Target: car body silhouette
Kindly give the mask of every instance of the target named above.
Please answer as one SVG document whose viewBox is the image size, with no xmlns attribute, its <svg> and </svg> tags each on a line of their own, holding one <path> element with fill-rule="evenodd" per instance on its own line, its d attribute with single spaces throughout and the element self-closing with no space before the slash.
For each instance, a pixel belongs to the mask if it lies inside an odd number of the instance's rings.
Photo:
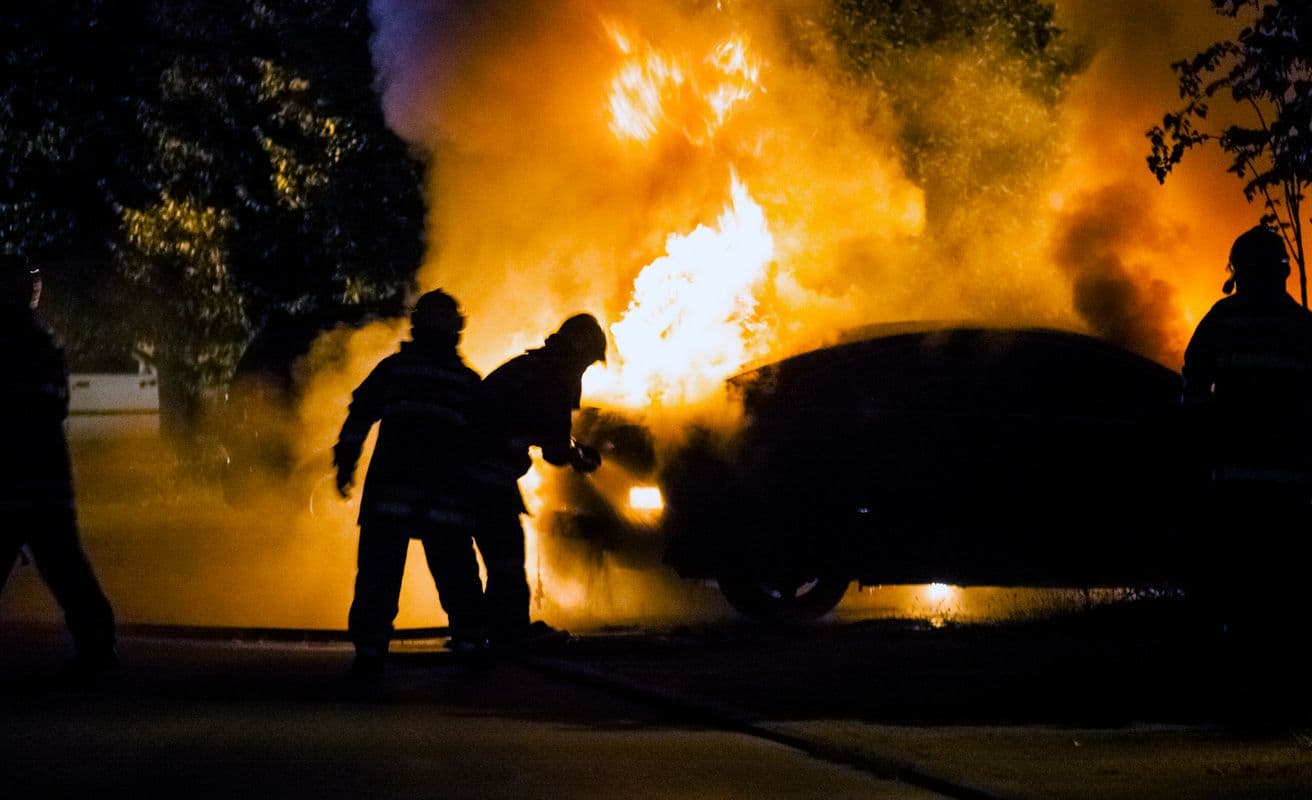
<svg viewBox="0 0 1312 800">
<path fill-rule="evenodd" d="M 1178 438 L 1179 374 L 1172 369 L 1086 334 L 1046 329 L 919 323 L 875 326 L 847 335 L 839 343 L 751 369 L 729 380 L 730 393 L 743 403 L 743 424 L 731 433 L 697 429 L 654 473 L 665 502 L 659 526 L 660 558 L 683 577 L 716 580 L 731 605 L 751 617 L 780 621 L 813 619 L 833 610 L 853 580 L 865 585 L 930 583 L 1048 587 L 1156 587 L 1180 582 L 1180 524 L 1186 479 Z M 548 516 L 553 528 L 618 551 L 639 542 L 638 553 L 651 551 L 651 524 L 634 526 L 631 514 L 593 512 L 576 489 L 567 510 Z M 614 450 L 602 419 L 584 431 Z"/>
</svg>

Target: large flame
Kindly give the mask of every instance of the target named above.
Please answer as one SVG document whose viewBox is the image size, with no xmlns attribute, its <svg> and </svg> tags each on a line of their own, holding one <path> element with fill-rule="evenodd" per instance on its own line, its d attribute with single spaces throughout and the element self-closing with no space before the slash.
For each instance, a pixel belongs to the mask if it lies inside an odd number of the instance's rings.
<svg viewBox="0 0 1312 800">
<path fill-rule="evenodd" d="M 699 64 L 686 64 L 629 33 L 616 21 L 606 21 L 605 26 L 624 60 L 611 81 L 608 102 L 611 132 L 619 139 L 645 143 L 650 142 L 667 121 L 678 126 L 690 141 L 700 144 L 714 136 L 724 124 L 735 106 L 759 91 L 760 64 L 750 55 L 746 37 L 733 35 L 715 45 Z"/>
<path fill-rule="evenodd" d="M 453 291 L 470 313 L 464 352 L 483 373 L 541 339 L 570 313 L 587 309 L 609 324 L 613 341 L 607 368 L 585 375 L 584 403 L 686 411 L 747 362 L 825 344 L 843 328 L 900 319 L 969 319 L 1119 330 L 1167 360 L 1180 350 L 1164 333 L 1181 310 L 1168 291 L 1135 294 L 1163 276 L 1176 288 L 1189 282 L 1181 265 L 1208 264 L 1199 254 L 1222 207 L 1202 215 L 1179 183 L 1166 189 L 1177 202 L 1124 202 L 1146 194 L 1142 131 L 1174 96 L 1165 55 L 1152 62 L 1167 83 L 1149 118 L 1107 105 L 1128 95 L 1086 82 L 1055 108 L 1029 87 L 1007 42 L 988 35 L 925 42 L 900 51 L 878 82 L 855 76 L 825 29 L 825 5 L 796 0 L 780 3 L 653 4 L 630 0 L 566 0 L 547 4 L 444 3 L 427 28 L 393 14 L 390 35 L 413 43 L 408 74 L 388 87 L 389 121 L 435 152 L 430 237 L 435 245 L 418 281 Z M 1142 9 L 1131 16 L 1088 0 L 1071 0 L 1091 32 L 1127 17 L 1112 43 L 1140 41 Z M 551 599 L 568 608 L 596 599 L 552 575 L 548 563 L 542 583 Z M 1144 84 L 1147 61 L 1117 87 Z M 1120 61 L 1100 57 L 1093 69 L 1113 70 Z M 1112 268 L 1126 280 L 1092 281 Z M 1160 48 L 1159 26 L 1141 48 Z M 547 490 L 525 485 L 531 503 Z M 1205 309 L 1202 293 L 1185 305 Z"/>
<path fill-rule="evenodd" d="M 702 225 L 686 235 L 672 234 L 667 239 L 666 254 L 648 265 L 635 279 L 632 299 L 621 320 L 610 327 L 618 355 L 609 371 L 590 370 L 585 380 L 585 394 L 631 408 L 695 403 L 718 389 L 723 380 L 753 358 L 763 355 L 769 345 L 763 326 L 756 317 L 757 301 L 753 291 L 762 284 L 774 254 L 774 244 L 762 208 L 753 200 L 744 184 L 734 175 L 731 185 L 732 200 L 714 228 Z"/>
</svg>

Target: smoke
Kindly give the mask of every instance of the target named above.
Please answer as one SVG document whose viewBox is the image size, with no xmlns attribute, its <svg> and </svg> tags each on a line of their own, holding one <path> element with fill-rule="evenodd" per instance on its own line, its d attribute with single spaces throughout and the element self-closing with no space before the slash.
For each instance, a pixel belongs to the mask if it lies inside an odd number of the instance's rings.
<svg viewBox="0 0 1312 800">
<path fill-rule="evenodd" d="M 1226 172 L 1227 162 L 1218 148 L 1200 148 L 1190 153 L 1162 186 L 1147 171 L 1145 131 L 1180 104 L 1172 62 L 1192 56 L 1214 41 L 1232 37 L 1240 25 L 1214 13 L 1208 3 L 1191 0 L 1145 3 L 1062 0 L 1057 3 L 1058 21 L 1090 54 L 1089 68 L 1075 81 L 1063 108 L 1067 152 L 1051 199 L 1056 221 L 1052 247 L 1072 283 L 1072 300 L 1093 330 L 1132 346 L 1172 367 L 1179 366 L 1189 330 L 1219 296 L 1226 254 L 1234 238 L 1259 220 L 1262 209 L 1245 201 L 1239 180 Z M 1111 272 L 1099 279 L 1094 258 L 1101 259 Z M 1084 239 L 1099 252 L 1074 253 Z M 1225 112 L 1219 102 L 1214 117 Z"/>
<path fill-rule="evenodd" d="M 713 222 L 727 204 L 731 169 L 764 208 L 779 251 L 757 298 L 773 356 L 824 343 L 843 327 L 900 319 L 963 318 L 1111 331 L 1108 321 L 1152 313 L 1142 328 L 1164 330 L 1198 318 L 1216 292 L 1192 265 L 1205 265 L 1257 217 L 1212 154 L 1201 152 L 1162 188 L 1146 171 L 1144 133 L 1176 100 L 1169 63 L 1226 34 L 1225 22 L 1193 0 L 1148 5 L 1067 0 L 1057 3 L 1058 21 L 1089 59 L 1055 111 L 1024 90 L 1005 70 L 1005 57 L 988 41 L 964 50 L 954 41 L 908 54 L 897 99 L 941 138 L 955 137 L 938 163 L 915 164 L 917 179 L 908 178 L 905 127 L 890 89 L 852 80 L 840 67 L 820 20 L 825 3 L 729 4 L 573 0 L 548 4 L 376 1 L 376 53 L 388 120 L 403 136 L 433 153 L 430 238 L 435 244 L 420 277 L 425 287 L 444 286 L 470 310 L 465 350 L 482 371 L 539 340 L 570 312 L 587 308 L 612 325 L 623 314 L 639 271 L 662 255 L 665 238 Z M 1091 292 L 1093 277 L 1060 264 L 1070 217 L 1100 213 L 1091 204 L 1114 202 L 1110 185 L 1135 196 L 1178 242 L 1179 262 L 1124 277 L 1132 287 Z M 647 52 L 684 67 L 689 79 L 662 102 L 648 141 L 621 141 L 609 125 L 608 92 L 627 60 Z M 759 90 L 732 108 L 722 125 L 709 131 L 696 92 L 719 43 L 737 34 L 760 64 Z M 1182 344 L 1175 335 L 1120 334 L 1116 337 L 1172 365 Z M 1106 242 L 1120 264 L 1136 263 L 1133 241 Z"/>
<path fill-rule="evenodd" d="M 585 308 L 613 324 L 628 305 L 635 275 L 664 252 L 666 238 L 714 222 L 729 201 L 731 174 L 737 174 L 765 209 L 780 250 L 767 291 L 784 301 L 771 310 L 774 332 L 788 339 L 816 333 L 816 318 L 840 316 L 839 325 L 863 318 L 862 308 L 902 292 L 884 278 L 894 273 L 892 258 L 914 240 L 924 221 L 921 191 L 906 179 L 891 148 L 891 126 L 876 123 L 885 111 L 819 74 L 829 66 L 807 61 L 782 39 L 776 19 L 744 19 L 687 4 L 576 1 L 547 4 L 446 4 L 431 10 L 428 27 L 410 28 L 402 52 L 425 52 L 410 74 L 433 76 L 430 82 L 397 79 L 384 85 L 389 121 L 434 155 L 430 233 L 436 245 L 420 277 L 425 286 L 441 285 L 456 294 L 471 312 L 465 347 L 476 367 L 486 370 L 511 353 L 536 343 L 568 313 Z M 624 65 L 648 53 L 681 65 L 689 79 L 667 95 L 649 141 L 622 140 L 612 132 L 608 106 L 612 83 Z M 738 104 L 716 130 L 708 130 L 708 104 L 696 94 L 722 77 L 709 64 L 721 42 L 744 31 L 749 55 L 763 61 L 762 89 Z M 386 6 L 378 5 L 379 43 L 394 43 L 399 34 Z M 794 303 L 807 306 L 807 314 L 786 313 Z M 623 34 L 629 54 L 615 39 Z"/>
<path fill-rule="evenodd" d="M 1144 131 L 1177 102 L 1171 63 L 1228 34 L 1225 24 L 1200 0 L 1151 3 L 1059 0 L 1058 22 L 1088 59 L 1055 106 L 1026 89 L 998 42 L 948 40 L 907 53 L 885 86 L 852 78 L 821 23 L 823 0 L 794 0 L 772 4 L 572 0 L 550 3 L 374 0 L 375 54 L 386 115 L 394 130 L 431 154 L 429 255 L 418 276 L 423 288 L 443 287 L 460 299 L 469 317 L 463 350 L 481 373 L 543 338 L 571 313 L 588 309 L 610 327 L 629 312 L 637 276 L 666 255 L 667 242 L 714 224 L 728 206 L 735 175 L 763 210 L 775 250 L 754 290 L 748 352 L 775 358 L 832 341 L 843 328 L 904 319 L 955 319 L 1074 328 L 1107 337 L 1171 366 L 1178 365 L 1189 328 L 1216 298 L 1218 254 L 1257 218 L 1216 154 L 1200 151 L 1161 187 L 1146 169 Z M 647 610 L 659 592 L 629 592 L 615 565 L 580 558 L 563 548 L 536 557 L 560 613 L 607 594 L 617 614 Z M 349 380 L 324 375 L 315 394 L 340 417 Z M 664 408 L 646 419 L 674 442 L 682 427 Z M 376 362 L 392 344 L 376 340 L 353 347 Z M 906 144 L 917 136 L 936 147 L 914 154 Z"/>
<path fill-rule="evenodd" d="M 431 155 L 429 253 L 418 278 L 425 289 L 442 285 L 461 299 L 469 319 L 464 350 L 479 372 L 540 341 L 571 313 L 589 309 L 610 327 L 630 309 L 636 276 L 667 253 L 669 240 L 715 225 L 731 202 L 733 175 L 761 208 L 774 243 L 773 257 L 752 287 L 754 356 L 777 357 L 830 341 L 845 327 L 905 319 L 966 319 L 1087 329 L 1175 367 L 1192 325 L 1217 298 L 1230 242 L 1259 218 L 1215 150 L 1194 151 L 1162 187 L 1146 169 L 1144 132 L 1179 101 L 1170 64 L 1233 32 L 1205 1 L 1058 0 L 1058 22 L 1088 58 L 1055 107 L 1039 101 L 1014 79 L 997 44 L 949 42 L 907 53 L 889 86 L 856 80 L 842 66 L 819 20 L 824 0 L 765 3 L 605 0 L 528 3 L 509 0 L 373 0 L 379 87 L 390 126 Z M 74 450 L 87 551 L 125 621 L 341 627 L 351 598 L 358 505 L 335 498 L 327 455 L 355 386 L 406 335 L 401 324 L 378 324 L 359 331 L 336 331 L 320 341 L 301 367 L 305 397 L 296 414 L 295 476 L 246 509 L 229 509 L 207 484 L 173 480 L 164 456 L 124 442 L 98 456 Z M 710 614 L 723 605 L 652 566 L 653 552 L 621 554 L 539 536 L 528 565 L 540 616 L 569 623 Z M 611 97 L 617 79 L 649 61 L 680 66 L 683 81 L 661 83 L 646 139 L 616 134 Z M 423 567 L 407 571 L 398 625 L 441 625 L 435 593 Z M 46 596 L 28 570 L 6 586 L 6 613 L 37 607 Z M 678 445 L 687 415 L 650 409 L 645 420 L 664 449 Z M 938 147 L 935 161 L 912 158 L 908 108 Z M 540 466 L 527 487 L 541 523 L 556 473 Z M 732 428 L 736 414 L 710 398 L 695 410 L 697 419 Z M 159 470 L 123 475 L 121 465 L 158 462 Z M 722 117 L 711 97 L 723 89 L 733 98 Z M 726 42 L 739 41 L 751 76 Z"/>
<path fill-rule="evenodd" d="M 378 80 L 389 125 L 429 154 L 430 251 L 418 277 L 423 288 L 444 287 L 460 298 L 469 319 L 464 351 L 480 373 L 542 340 L 569 314 L 587 309 L 612 326 L 631 308 L 636 277 L 696 231 L 715 228 L 731 201 L 735 176 L 762 211 L 775 249 L 752 290 L 748 356 L 777 357 L 831 341 L 843 328 L 903 319 L 962 319 L 1086 329 L 1175 367 L 1191 327 L 1218 296 L 1228 244 L 1259 217 L 1216 151 L 1196 150 L 1162 187 L 1147 170 L 1145 131 L 1178 102 L 1170 63 L 1232 33 L 1203 0 L 1144 3 L 1058 0 L 1057 21 L 1088 58 L 1055 107 L 1025 90 L 997 42 L 953 40 L 907 52 L 883 85 L 851 76 L 820 21 L 825 0 L 785 0 L 773 3 L 595 0 L 528 3 L 511 0 L 372 0 Z M 124 442 L 100 458 L 76 451 L 86 546 L 123 620 L 340 628 L 350 603 L 359 505 L 335 496 L 327 456 L 354 388 L 406 333 L 398 322 L 324 336 L 300 367 L 304 400 L 295 412 L 295 475 L 244 509 L 228 509 L 205 483 L 173 482 L 162 458 Z M 658 542 L 638 542 L 637 551 L 617 552 L 537 532 L 562 474 L 541 464 L 524 484 L 532 507 L 529 568 L 538 616 L 567 624 L 711 615 L 723 603 L 660 569 Z M 689 418 L 725 430 L 738 416 L 720 397 L 687 406 L 644 409 L 662 452 L 679 445 Z M 406 574 L 398 625 L 438 625 L 444 621 L 425 569 L 412 567 Z M 45 593 L 21 575 L 6 588 L 7 613 L 38 607 Z M 616 125 L 616 83 L 629 89 L 620 106 L 636 116 L 631 127 Z M 126 476 L 111 466 L 160 460 L 159 471 Z M 609 461 L 594 481 L 626 480 Z M 913 154 L 907 144 L 928 135 L 935 147 Z M 681 80 L 661 78 L 675 64 Z"/>
<path fill-rule="evenodd" d="M 1170 250 L 1169 234 L 1159 228 L 1148 199 L 1135 192 L 1133 187 L 1124 184 L 1105 187 L 1074 203 L 1074 210 L 1060 218 L 1055 237 L 1054 255 L 1059 265 L 1071 276 L 1075 309 L 1098 335 L 1166 364 L 1176 362 L 1187 335 L 1171 285 L 1159 278 L 1140 278 L 1155 271 L 1141 261 L 1130 261 L 1133 253 L 1161 254 Z"/>
</svg>

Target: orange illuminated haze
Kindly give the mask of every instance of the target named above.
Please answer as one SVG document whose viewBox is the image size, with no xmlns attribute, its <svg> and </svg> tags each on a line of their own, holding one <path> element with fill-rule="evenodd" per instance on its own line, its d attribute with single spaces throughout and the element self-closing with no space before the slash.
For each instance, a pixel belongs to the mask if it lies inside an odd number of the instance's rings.
<svg viewBox="0 0 1312 800">
<path fill-rule="evenodd" d="M 974 138 L 912 180 L 898 151 L 900 118 L 886 92 L 843 74 L 833 48 L 816 30 L 824 2 L 793 0 L 764 4 L 602 0 L 423 4 L 375 0 L 378 57 L 388 119 L 400 133 L 432 153 L 430 255 L 419 276 L 424 288 L 441 285 L 459 296 L 470 316 L 465 352 L 482 372 L 543 338 L 565 315 L 584 308 L 599 315 L 615 337 L 609 377 L 589 376 L 588 388 L 626 406 L 699 395 L 745 362 L 825 344 L 841 329 L 880 321 L 925 318 L 1050 325 L 1093 331 L 1177 367 L 1187 333 L 1217 295 L 1228 241 L 1258 218 L 1212 154 L 1199 153 L 1163 188 L 1147 173 L 1143 131 L 1176 101 L 1169 61 L 1192 53 L 1226 30 L 1205 3 L 1057 3 L 1058 23 L 1091 57 L 1054 108 L 1028 94 L 985 44 L 977 52 L 952 43 L 916 55 L 927 93 L 909 96 L 951 135 Z M 990 170 L 1025 169 L 1028 158 L 1045 160 L 1009 193 L 988 190 Z"/>
<path fill-rule="evenodd" d="M 850 78 L 819 24 L 823 0 L 779 0 L 773 3 L 589 0 L 420 3 L 374 0 L 375 51 L 389 124 L 431 154 L 429 255 L 418 276 L 422 288 L 444 287 L 460 299 L 469 318 L 463 350 L 480 373 L 544 339 L 567 315 L 583 309 L 597 314 L 612 336 L 608 362 L 585 375 L 584 403 L 659 412 L 693 408 L 714 399 L 724 380 L 750 363 L 823 345 L 847 328 L 888 320 L 945 319 L 1062 327 L 1103 335 L 1177 368 L 1190 328 L 1218 296 L 1229 242 L 1259 218 L 1214 154 L 1198 153 L 1162 188 L 1146 169 L 1144 131 L 1176 103 L 1171 63 L 1226 33 L 1203 0 L 1145 3 L 1087 1 L 1057 2 L 1058 23 L 1089 58 L 1056 105 L 1046 104 L 1022 87 L 998 47 L 951 42 L 913 52 L 907 62 L 916 75 L 900 96 L 955 143 L 912 179 L 898 143 L 904 119 L 882 87 Z M 344 414 L 346 393 L 402 334 L 391 330 L 362 338 L 349 371 L 311 397 L 324 419 Z"/>
<path fill-rule="evenodd" d="M 1147 171 L 1145 131 L 1178 102 L 1170 65 L 1229 33 L 1205 0 L 1057 0 L 1057 22 L 1088 59 L 1053 106 L 1034 98 L 995 45 L 954 41 L 910 51 L 886 88 L 848 76 L 820 22 L 826 0 L 372 0 L 379 85 L 390 125 L 430 156 L 428 254 L 417 275 L 423 288 L 444 287 L 459 297 L 469 318 L 463 352 L 481 373 L 542 340 L 571 312 L 593 311 L 612 335 L 607 364 L 585 375 L 584 403 L 640 410 L 664 443 L 674 440 L 689 414 L 719 414 L 722 381 L 745 365 L 826 344 L 845 328 L 907 319 L 948 319 L 1073 328 L 1114 339 L 1176 368 L 1191 328 L 1219 295 L 1229 243 L 1259 218 L 1215 151 L 1195 151 L 1163 187 Z M 298 444 L 305 462 L 323 467 L 314 510 L 260 504 L 242 510 L 230 530 L 199 516 L 196 535 L 132 536 L 92 555 L 124 620 L 170 623 L 341 627 L 350 603 L 359 497 L 345 504 L 334 496 L 327 458 L 355 385 L 407 334 L 403 320 L 334 332 L 311 355 Z M 528 568 L 538 616 L 567 626 L 645 616 L 727 614 L 723 599 L 656 569 L 639 574 L 622 564 L 545 551 L 528 516 Z M 1050 595 L 929 585 L 851 593 L 844 609 L 947 620 L 1049 608 Z M 166 529 L 170 517 L 145 515 L 113 485 L 100 487 L 115 503 L 85 503 L 87 531 Z M 418 546 L 410 555 L 398 625 L 410 627 L 442 623 Z M 933 161 L 917 164 L 903 146 L 908 107 L 943 145 Z M 531 502 L 545 502 L 554 470 L 538 469 L 521 482 Z M 590 481 L 625 483 L 610 461 Z M 140 561 L 126 556 L 135 541 L 150 543 Z M 343 352 L 345 369 L 317 369 Z"/>
</svg>

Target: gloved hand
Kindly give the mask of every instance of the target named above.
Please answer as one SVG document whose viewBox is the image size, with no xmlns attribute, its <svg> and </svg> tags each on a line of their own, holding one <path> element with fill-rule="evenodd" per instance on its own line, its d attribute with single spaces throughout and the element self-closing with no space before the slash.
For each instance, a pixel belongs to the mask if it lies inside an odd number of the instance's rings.
<svg viewBox="0 0 1312 800">
<path fill-rule="evenodd" d="M 570 458 L 570 464 L 579 473 L 590 473 L 596 470 L 602 463 L 602 458 L 597 449 L 585 444 L 574 442 L 571 449 Z"/>
<path fill-rule="evenodd" d="M 344 499 L 349 499 L 351 489 L 353 485 L 355 468 L 359 453 L 359 447 L 354 445 L 353 441 L 339 439 L 331 451 L 331 459 L 336 477 L 336 485 L 339 495 Z"/>
<path fill-rule="evenodd" d="M 344 499 L 349 499 L 351 490 L 353 486 L 353 475 L 340 468 L 336 471 L 336 484 L 339 495 Z"/>
</svg>

